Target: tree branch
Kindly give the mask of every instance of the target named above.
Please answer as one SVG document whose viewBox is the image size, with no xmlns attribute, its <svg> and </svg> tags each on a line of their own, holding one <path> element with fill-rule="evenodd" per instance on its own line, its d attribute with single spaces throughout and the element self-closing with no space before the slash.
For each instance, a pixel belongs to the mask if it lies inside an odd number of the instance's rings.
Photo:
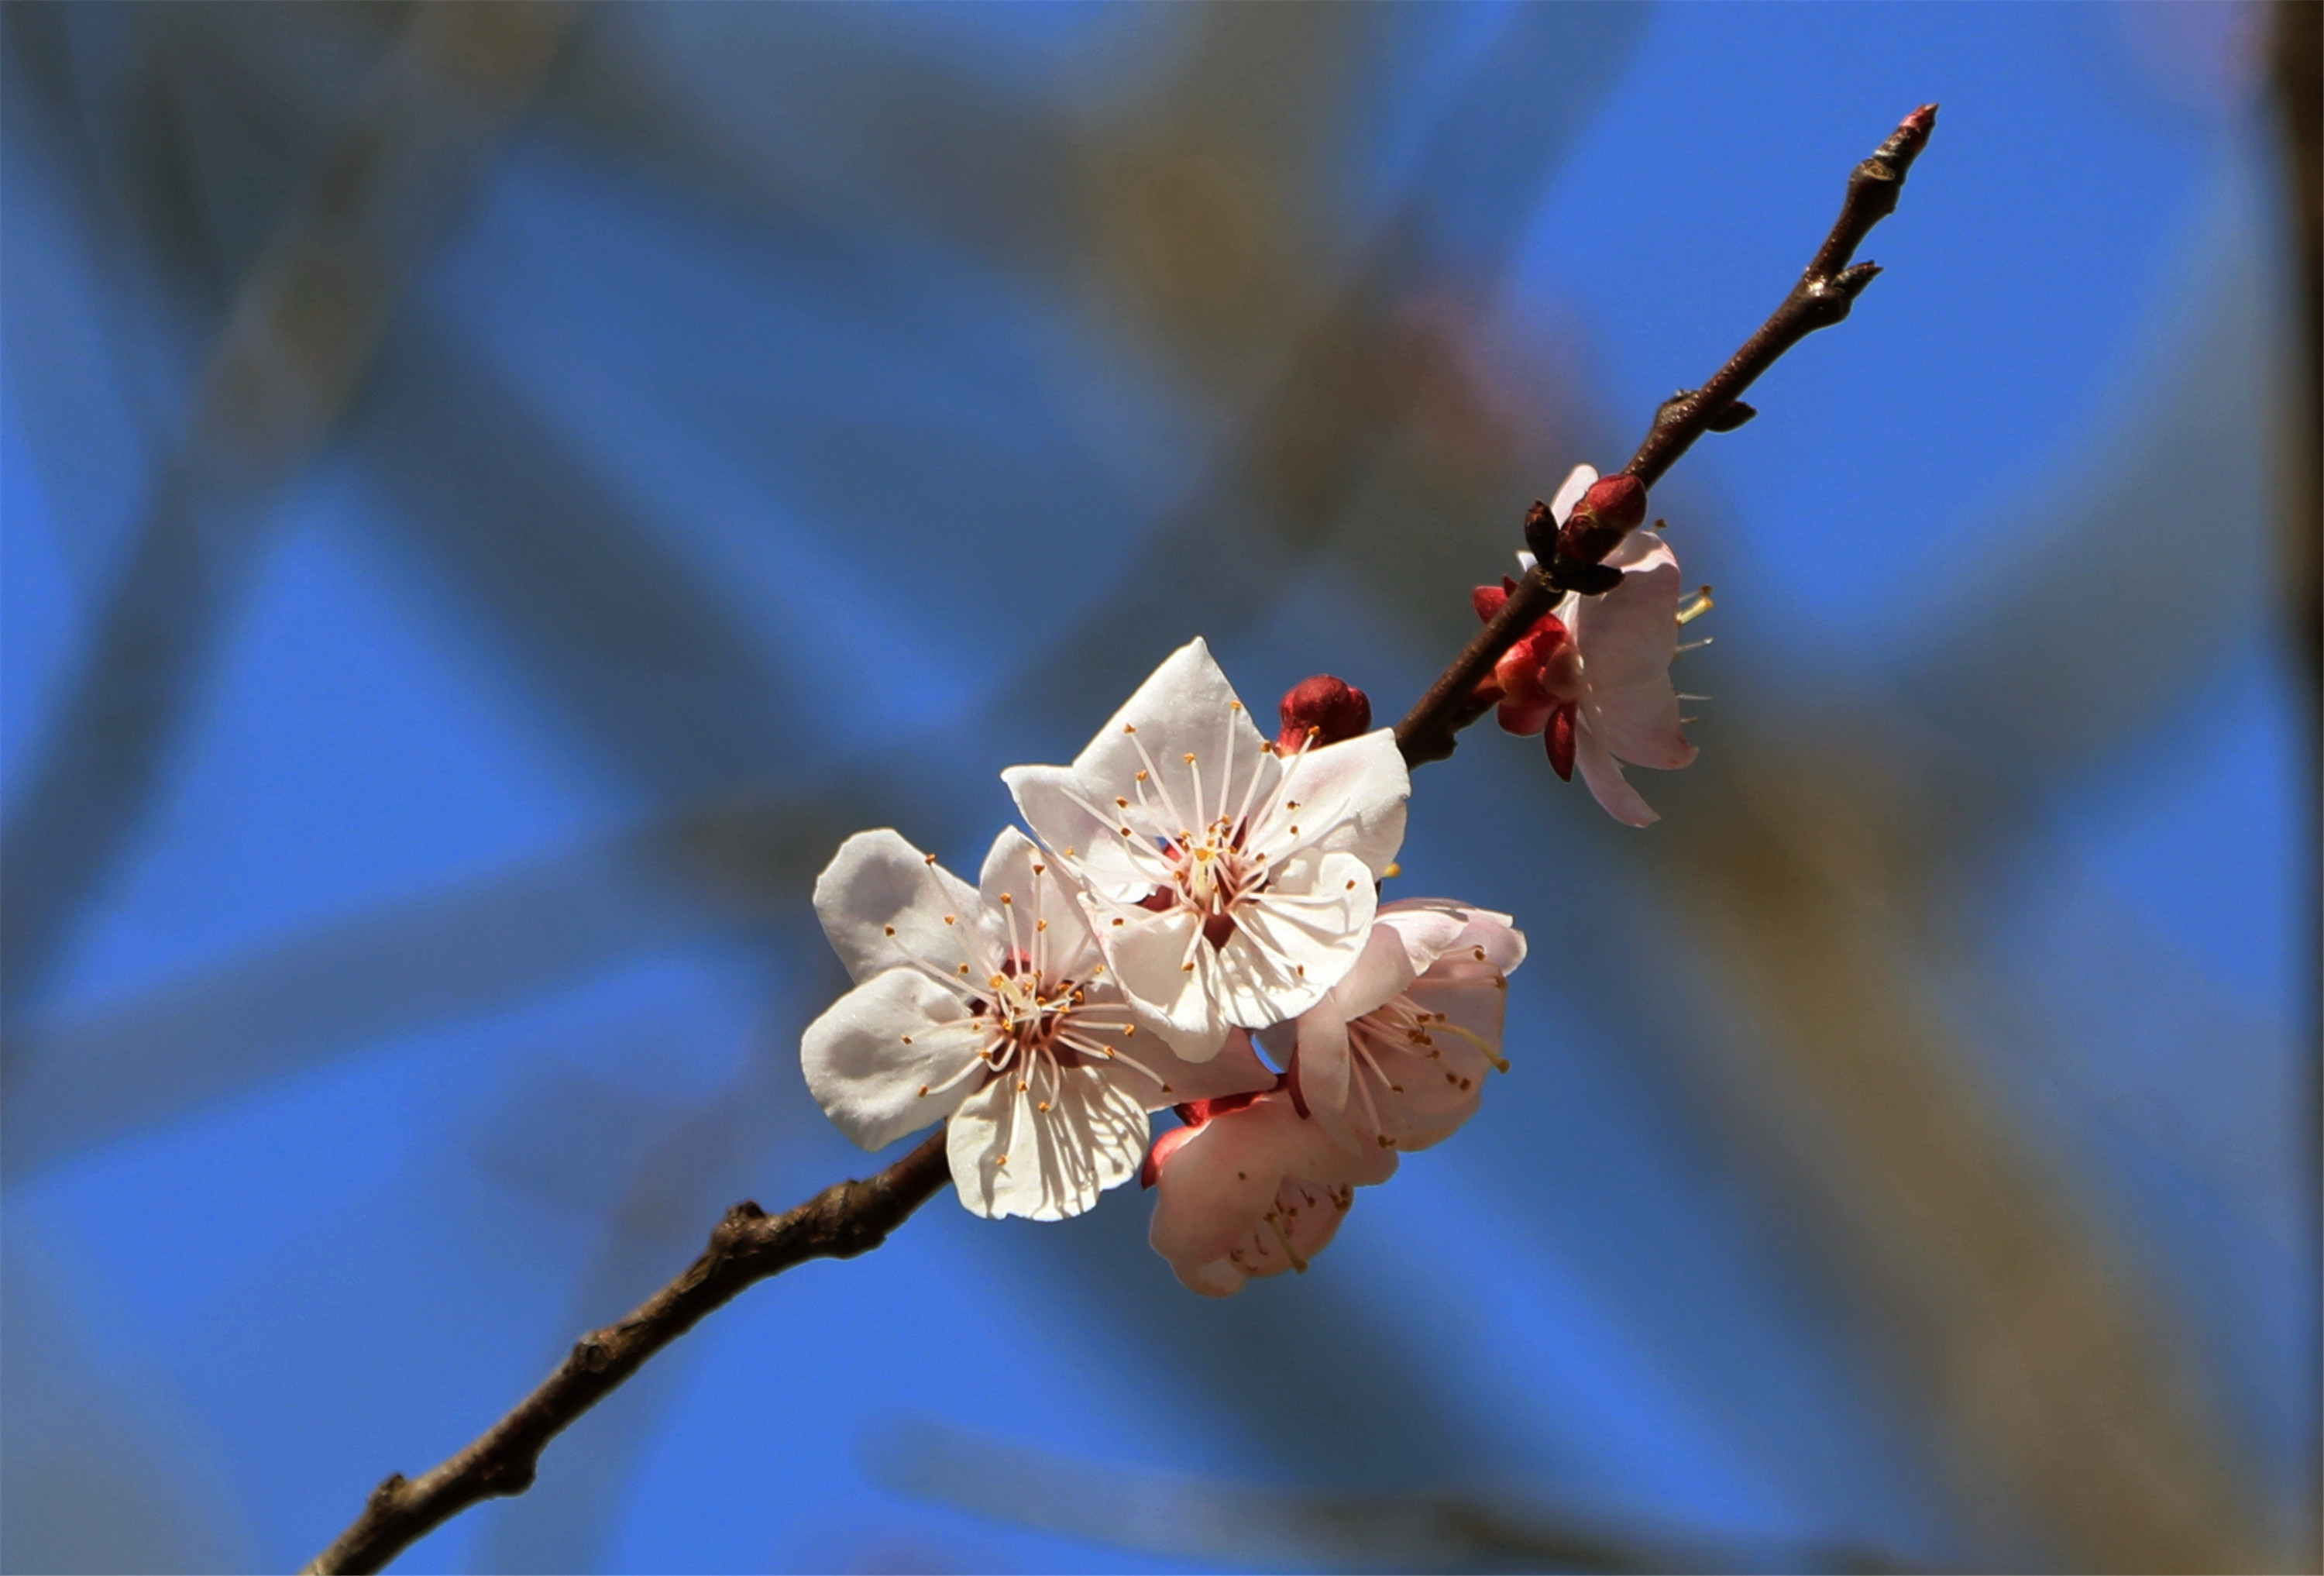
<svg viewBox="0 0 2324 1576">
<path fill-rule="evenodd" d="M 1932 134 L 1938 106 L 1916 108 L 1849 177 L 1840 216 L 1801 278 L 1768 318 L 1706 383 L 1665 401 L 1625 472 L 1650 488 L 1703 433 L 1734 430 L 1757 413 L 1738 397 L 1758 376 L 1808 334 L 1845 319 L 1855 300 L 1880 272 L 1877 263 L 1852 263 L 1855 252 L 1876 224 L 1895 211 L 1909 169 Z M 1457 733 L 1489 709 L 1472 699 L 1476 687 L 1507 650 L 1568 591 L 1546 561 L 1523 576 L 1517 589 L 1396 728 L 1397 742 L 1409 766 L 1445 759 L 1454 751 Z M 1537 502 L 1528 518 L 1528 528 L 1543 521 L 1547 511 Z"/>
<path fill-rule="evenodd" d="M 303 1569 L 302 1576 L 374 1571 L 434 1527 L 484 1498 L 519 1494 L 530 1487 L 545 1445 L 673 1340 L 751 1285 L 813 1258 L 850 1258 L 872 1249 L 940 1188 L 949 1174 L 942 1128 L 871 1180 L 839 1183 L 778 1218 L 750 1202 L 734 1206 L 714 1231 L 706 1251 L 683 1274 L 623 1320 L 583 1337 L 558 1368 L 520 1404 L 466 1448 L 415 1480 L 392 1475 L 375 1489 L 355 1524 Z M 1878 269 L 1850 262 L 1866 234 L 1895 207 L 1906 171 L 1932 133 L 1937 108 L 1918 108 L 1850 177 L 1841 214 L 1797 286 L 1710 382 L 1665 401 L 1626 472 L 1650 486 L 1703 432 L 1732 430 L 1753 413 L 1737 396 L 1807 333 L 1840 321 Z M 1490 707 L 1473 697 L 1478 682 L 1523 631 L 1554 605 L 1566 590 L 1545 567 L 1534 569 L 1395 730 L 1399 747 L 1410 766 L 1450 757 L 1457 733 Z M 1546 525 L 1546 506 L 1536 502 L 1526 524 Z"/>
<path fill-rule="evenodd" d="M 392 1475 L 373 1492 L 362 1514 L 342 1535 L 303 1568 L 302 1576 L 378 1571 L 406 1547 L 447 1519 L 483 1499 L 521 1493 L 532 1484 L 540 1454 L 550 1440 L 635 1372 L 649 1358 L 751 1285 L 814 1258 L 853 1258 L 876 1247 L 949 1178 L 945 1131 L 941 1127 L 905 1157 L 869 1180 L 837 1183 L 780 1217 L 770 1217 L 753 1202 L 736 1204 L 714 1230 L 706 1249 L 685 1272 L 624 1319 L 581 1338 L 559 1367 L 517 1406 L 461 1452 L 415 1480 Z"/>
</svg>

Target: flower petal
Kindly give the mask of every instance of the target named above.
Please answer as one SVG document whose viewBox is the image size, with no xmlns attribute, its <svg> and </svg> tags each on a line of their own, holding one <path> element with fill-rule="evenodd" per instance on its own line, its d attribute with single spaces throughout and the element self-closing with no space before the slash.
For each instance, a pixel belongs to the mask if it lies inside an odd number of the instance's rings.
<svg viewBox="0 0 2324 1576">
<path fill-rule="evenodd" d="M 1229 1033 L 1216 1054 L 1206 1061 L 1189 1061 L 1174 1054 L 1167 1046 L 1138 1039 L 1122 1046 L 1122 1050 L 1156 1074 L 1163 1089 L 1130 1069 L 1118 1068 L 1113 1074 L 1122 1086 L 1145 1101 L 1148 1110 L 1268 1090 L 1277 1083 L 1276 1074 L 1257 1057 L 1248 1034 L 1239 1030 Z"/>
<path fill-rule="evenodd" d="M 1201 971 L 1213 949 L 1199 940 L 1203 921 L 1197 911 L 1183 907 L 1157 913 L 1130 906 L 1108 915 L 1095 915 L 1100 945 L 1118 986 L 1148 1016 L 1180 1056 L 1197 1063 L 1215 1055 L 1229 1028 L 1214 995 L 1206 988 Z M 1194 972 L 1185 968 L 1189 960 L 1197 963 Z"/>
<path fill-rule="evenodd" d="M 1676 653 L 1681 575 L 1675 556 L 1657 533 L 1638 530 L 1627 539 L 1609 561 L 1622 560 L 1623 581 L 1602 596 L 1582 600 L 1572 634 L 1582 657 L 1582 709 L 1609 751 L 1623 760 L 1663 770 L 1681 769 L 1695 759 L 1696 750 L 1683 738 L 1678 700 L 1668 673 Z"/>
<path fill-rule="evenodd" d="M 1382 876 L 1401 846 L 1410 786 L 1408 772 L 1391 730 L 1383 729 L 1339 743 L 1309 750 L 1285 762 L 1281 789 L 1262 801 L 1262 812 L 1250 830 L 1250 845 L 1279 861 L 1298 848 L 1351 853 L 1363 861 L 1372 877 Z"/>
<path fill-rule="evenodd" d="M 1576 465 L 1554 494 L 1550 506 L 1553 519 L 1561 527 L 1566 523 L 1575 507 L 1588 490 L 1599 478 L 1599 473 L 1592 467 L 1585 464 Z"/>
<path fill-rule="evenodd" d="M 1077 784 L 1099 806 L 1111 805 L 1116 796 L 1136 799 L 1137 773 L 1149 770 L 1147 787 L 1157 816 L 1179 822 L 1164 832 L 1198 832 L 1209 820 L 1235 812 L 1250 791 L 1255 772 L 1261 798 L 1270 788 L 1278 763 L 1199 636 L 1167 657 L 1083 750 L 1072 764 Z"/>
<path fill-rule="evenodd" d="M 1038 837 L 1081 882 L 1109 897 L 1132 901 L 1145 895 L 1167 872 L 1158 855 L 1142 837 L 1124 831 L 1128 822 L 1101 818 L 1088 806 L 1111 804 L 1112 791 L 1084 792 L 1072 767 L 1037 765 L 1008 767 L 1001 774 L 1020 812 Z"/>
<path fill-rule="evenodd" d="M 922 1096 L 920 1090 L 952 1080 L 993 1037 L 966 1019 L 963 1000 L 915 969 L 899 968 L 878 974 L 844 995 L 805 1030 L 800 1055 L 807 1083 L 826 1115 L 850 1138 L 867 1149 L 879 1149 L 903 1135 L 947 1117 L 973 1085 L 973 1078 Z"/>
<path fill-rule="evenodd" d="M 889 969 L 921 963 L 947 975 L 966 962 L 976 978 L 987 976 L 1000 961 L 985 908 L 975 890 L 936 863 L 891 828 L 858 833 L 844 841 L 816 882 L 812 901 L 835 951 L 859 985 Z"/>
<path fill-rule="evenodd" d="M 1397 1165 L 1392 1150 L 1350 1156 L 1295 1112 L 1286 1098 L 1272 1094 L 1205 1123 L 1162 1157 L 1149 1241 L 1190 1288 L 1213 1297 L 1232 1295 L 1249 1273 L 1269 1274 L 1298 1266 L 1332 1239 L 1338 1220 L 1308 1220 L 1309 1194 L 1387 1180 Z M 1292 1196 L 1273 1226 L 1266 1222 L 1287 1187 L 1290 1178 Z M 1286 1237 L 1299 1258 L 1296 1260 L 1281 1251 Z M 1344 1208 L 1333 1201 L 1333 1217 Z"/>
<path fill-rule="evenodd" d="M 1116 1083 L 1092 1067 L 1070 1070 L 1051 1089 L 1019 1089 L 1018 1079 L 1003 1076 L 962 1103 L 947 1129 L 947 1153 L 957 1193 L 964 1207 L 986 1218 L 1064 1219 L 1086 1212 L 1103 1192 L 1135 1175 L 1150 1130 L 1145 1108 Z"/>
<path fill-rule="evenodd" d="M 1073 879 L 1014 826 L 1002 829 L 991 845 L 980 874 L 979 894 L 987 913 L 1001 913 L 1001 933 L 1009 945 L 1038 955 L 1047 978 L 1086 980 L 1099 955 Z M 1009 923 L 1012 912 L 1017 925 L 1012 934 Z"/>
<path fill-rule="evenodd" d="M 1608 813 L 1627 825 L 1644 827 L 1660 819 L 1628 781 L 1619 766 L 1586 715 L 1577 721 L 1574 758 L 1594 797 Z"/>
<path fill-rule="evenodd" d="M 1480 919 L 1495 921 L 1505 930 L 1511 922 L 1509 917 L 1471 908 L 1451 899 L 1425 898 L 1401 899 L 1381 906 L 1375 922 L 1375 933 L 1386 927 L 1403 944 L 1415 977 L 1460 942 Z M 1399 984 L 1395 991 L 1389 991 L 1358 1009 L 1366 1011 L 1405 988 Z M 1523 957 L 1521 941 L 1517 956 Z"/>
<path fill-rule="evenodd" d="M 1361 955 L 1379 895 L 1370 870 L 1359 856 L 1341 851 L 1321 855 L 1304 854 L 1284 864 L 1266 890 L 1237 905 L 1235 934 L 1214 954 L 1215 972 L 1211 979 L 1227 1021 L 1259 1028 L 1306 1011 L 1349 972 Z"/>
<path fill-rule="evenodd" d="M 1296 1019 L 1294 1076 L 1298 1097 L 1311 1117 L 1342 1147 L 1354 1150 L 1362 1139 L 1348 1116 L 1351 1071 L 1347 1014 L 1342 1010 L 1336 991 L 1328 995 Z"/>
</svg>

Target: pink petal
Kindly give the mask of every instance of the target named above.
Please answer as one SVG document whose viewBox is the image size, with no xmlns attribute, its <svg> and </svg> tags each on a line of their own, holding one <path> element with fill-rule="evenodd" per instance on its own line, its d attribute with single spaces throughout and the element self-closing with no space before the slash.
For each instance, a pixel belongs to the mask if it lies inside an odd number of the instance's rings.
<svg viewBox="0 0 2324 1576">
<path fill-rule="evenodd" d="M 1660 819 L 1627 780 L 1620 767 L 1584 717 L 1576 730 L 1576 760 L 1587 785 L 1600 806 L 1618 820 L 1634 826 L 1646 826 Z"/>
<path fill-rule="evenodd" d="M 1574 613 L 1573 634 L 1581 654 L 1584 720 L 1612 754 L 1632 763 L 1669 770 L 1688 765 L 1697 753 L 1683 736 L 1677 696 L 1668 674 L 1677 646 L 1676 613 L 1682 581 L 1675 556 L 1655 532 L 1640 531 L 1625 539 L 1613 558 L 1628 559 L 1622 583 L 1602 596 L 1582 601 Z"/>
</svg>

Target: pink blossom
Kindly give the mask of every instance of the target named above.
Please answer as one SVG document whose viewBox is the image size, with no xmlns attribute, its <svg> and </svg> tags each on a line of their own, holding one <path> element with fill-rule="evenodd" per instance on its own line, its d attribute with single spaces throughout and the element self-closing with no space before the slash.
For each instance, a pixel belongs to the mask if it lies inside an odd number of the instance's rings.
<svg viewBox="0 0 2324 1576">
<path fill-rule="evenodd" d="M 1288 1090 L 1322 1129 L 1344 1148 L 1360 1151 L 1419 1149 L 1443 1140 L 1477 1111 L 1488 1068 L 1508 1070 L 1500 1053 L 1508 975 L 1525 959 L 1526 941 L 1507 916 L 1442 899 L 1411 899 L 1382 907 L 1359 963 L 1296 1025 L 1297 1043 Z"/>
<path fill-rule="evenodd" d="M 1164 1134 L 1154 1143 L 1140 1176 L 1158 1193 L 1148 1240 L 1188 1288 L 1209 1296 L 1231 1296 L 1249 1277 L 1304 1270 L 1333 1239 L 1358 1186 L 1386 1181 L 1398 1164 L 1394 1150 L 1375 1147 L 1363 1153 L 1344 1148 L 1296 1110 L 1285 1088 L 1180 1106 L 1185 1126 Z M 1259 1066 L 1246 1037 L 1238 1032 L 1222 1049 L 1220 1060 Z"/>
<path fill-rule="evenodd" d="M 1625 778 L 1623 764 L 1673 770 L 1691 764 L 1698 751 L 1683 736 L 1678 696 L 1669 677 L 1680 624 L 1709 604 L 1704 600 L 1681 612 L 1681 574 L 1675 554 L 1658 531 L 1638 530 L 1625 536 L 1602 561 L 1623 573 L 1619 583 L 1600 596 L 1567 595 L 1504 654 L 1483 692 L 1499 697 L 1499 721 L 1506 730 L 1522 734 L 1543 733 L 1553 768 L 1568 779 L 1576 765 L 1600 806 L 1623 823 L 1644 827 L 1659 818 Z M 1589 466 L 1579 466 L 1561 489 L 1551 511 L 1562 525 L 1597 477 Z M 1473 597 L 1480 616 L 1490 619 L 1515 583 L 1500 587 L 1479 587 Z"/>
</svg>

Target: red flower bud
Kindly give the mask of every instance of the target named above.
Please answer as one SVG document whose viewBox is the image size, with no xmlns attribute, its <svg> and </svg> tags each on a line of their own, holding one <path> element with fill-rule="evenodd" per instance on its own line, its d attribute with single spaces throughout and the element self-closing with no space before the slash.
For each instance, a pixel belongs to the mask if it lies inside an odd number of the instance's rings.
<svg viewBox="0 0 2324 1576">
<path fill-rule="evenodd" d="M 1489 623 L 1517 588 L 1517 583 L 1513 578 L 1504 576 L 1499 586 L 1479 586 L 1472 589 L 1472 605 L 1481 622 Z"/>
<path fill-rule="evenodd" d="M 1619 474 L 1603 477 L 1592 484 L 1575 506 L 1559 535 L 1558 556 L 1562 560 L 1577 564 L 1594 564 L 1602 560 L 1625 537 L 1643 524 L 1646 516 L 1647 493 L 1645 486 L 1634 476 Z"/>
<path fill-rule="evenodd" d="M 1293 752 L 1311 742 L 1314 748 L 1357 737 L 1371 729 L 1371 706 L 1366 693 L 1331 675 L 1316 675 L 1303 681 L 1283 696 L 1279 710 L 1282 726 L 1277 742 L 1279 751 Z"/>
</svg>

